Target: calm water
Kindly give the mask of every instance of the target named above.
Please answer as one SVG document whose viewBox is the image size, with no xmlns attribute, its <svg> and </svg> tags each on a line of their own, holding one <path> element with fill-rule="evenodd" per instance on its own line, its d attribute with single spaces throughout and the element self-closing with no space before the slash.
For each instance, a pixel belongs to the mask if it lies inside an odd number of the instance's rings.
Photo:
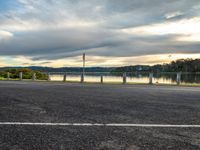
<svg viewBox="0 0 200 150">
<path fill-rule="evenodd" d="M 153 83 L 170 84 L 176 84 L 176 73 L 170 73 L 166 74 L 154 74 Z M 149 81 L 149 79 L 148 74 L 128 74 L 127 77 L 127 82 L 130 83 L 148 83 Z M 196 84 L 200 83 L 200 74 L 190 74 L 186 73 L 188 74 L 182 74 L 181 79 L 183 84 L 185 83 Z M 123 80 L 121 75 L 104 75 L 103 80 L 105 82 L 122 82 L 122 80 Z M 94 75 L 85 75 L 85 81 L 88 82 L 100 82 L 100 75 L 98 75 L 92 74 Z M 63 74 L 52 74 L 51 76 L 51 80 L 54 81 L 62 81 L 63 79 Z M 80 75 L 68 75 L 67 77 L 67 81 L 80 81 Z"/>
</svg>

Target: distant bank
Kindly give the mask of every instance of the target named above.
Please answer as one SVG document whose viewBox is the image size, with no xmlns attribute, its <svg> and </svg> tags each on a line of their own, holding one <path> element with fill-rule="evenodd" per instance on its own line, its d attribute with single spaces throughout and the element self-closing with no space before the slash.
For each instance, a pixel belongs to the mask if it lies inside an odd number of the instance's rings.
<svg viewBox="0 0 200 150">
<path fill-rule="evenodd" d="M 166 64 L 158 64 L 153 66 L 145 65 L 124 66 L 122 67 L 86 67 L 85 70 L 87 72 L 138 72 L 136 71 L 141 72 L 200 72 L 200 59 L 180 59 L 178 60 L 170 62 L 172 63 Z M 0 71 L 4 71 L 9 69 L 18 68 L 28 68 L 28 69 L 40 71 L 45 72 L 82 72 L 82 67 L 63 67 L 59 68 L 47 67 L 36 66 L 32 66 L 26 67 L 20 66 L 18 67 L 2 67 L 1 66 Z"/>
</svg>

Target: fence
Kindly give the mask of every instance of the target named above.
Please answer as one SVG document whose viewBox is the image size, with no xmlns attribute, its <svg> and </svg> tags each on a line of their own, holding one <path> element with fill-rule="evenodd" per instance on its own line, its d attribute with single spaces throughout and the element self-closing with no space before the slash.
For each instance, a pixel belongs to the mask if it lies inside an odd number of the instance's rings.
<svg viewBox="0 0 200 150">
<path fill-rule="evenodd" d="M 50 72 L 48 73 L 44 73 L 48 76 L 47 77 L 46 81 L 54 81 L 56 76 L 59 77 L 59 81 L 67 82 L 74 81 L 82 83 L 89 82 L 97 82 L 102 84 L 105 83 L 111 83 L 109 82 L 115 83 L 113 82 L 124 84 L 134 83 L 153 84 L 157 84 L 161 83 L 165 84 L 166 83 L 171 84 L 175 84 L 179 85 L 183 83 L 200 83 L 200 74 L 198 73 L 180 73 L 182 72 L 174 73 L 139 73 L 137 72 L 133 73 L 127 72 L 129 73 L 116 72 L 118 73 L 94 72 L 87 72 L 83 74 L 84 73 L 76 72 L 66 72 L 68 73 L 62 72 Z M 14 79 L 17 80 L 23 81 L 23 74 L 24 73 L 20 72 L 18 78 Z M 37 75 L 38 74 L 34 73 L 32 75 L 32 79 L 28 79 L 30 80 L 35 81 L 37 80 Z M 12 80 L 10 77 L 10 73 L 8 71 L 6 80 Z"/>
</svg>

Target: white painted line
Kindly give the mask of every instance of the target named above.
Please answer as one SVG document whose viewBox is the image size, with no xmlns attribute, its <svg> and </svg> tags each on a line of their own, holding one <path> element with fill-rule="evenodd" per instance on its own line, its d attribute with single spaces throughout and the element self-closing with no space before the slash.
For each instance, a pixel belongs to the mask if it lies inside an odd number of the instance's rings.
<svg viewBox="0 0 200 150">
<path fill-rule="evenodd" d="M 200 125 L 182 125 L 166 124 L 120 124 L 114 123 L 108 124 L 96 123 L 92 124 L 94 123 L 40 123 L 24 122 L 0 122 L 0 125 L 18 125 L 35 126 L 91 126 L 91 127 L 93 126 L 106 127 L 104 126 L 109 127 L 151 127 L 168 128 L 200 128 Z"/>
</svg>

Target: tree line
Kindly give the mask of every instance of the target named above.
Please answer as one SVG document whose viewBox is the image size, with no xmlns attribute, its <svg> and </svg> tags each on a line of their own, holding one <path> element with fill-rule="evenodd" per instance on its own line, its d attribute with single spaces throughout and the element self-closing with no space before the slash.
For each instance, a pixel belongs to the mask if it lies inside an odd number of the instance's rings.
<svg viewBox="0 0 200 150">
<path fill-rule="evenodd" d="M 200 72 L 200 59 L 180 59 L 178 60 L 170 62 L 172 63 L 166 64 L 160 64 L 151 66 L 147 65 L 140 65 L 132 66 L 118 67 L 112 70 L 113 74 L 115 72 Z"/>
</svg>

